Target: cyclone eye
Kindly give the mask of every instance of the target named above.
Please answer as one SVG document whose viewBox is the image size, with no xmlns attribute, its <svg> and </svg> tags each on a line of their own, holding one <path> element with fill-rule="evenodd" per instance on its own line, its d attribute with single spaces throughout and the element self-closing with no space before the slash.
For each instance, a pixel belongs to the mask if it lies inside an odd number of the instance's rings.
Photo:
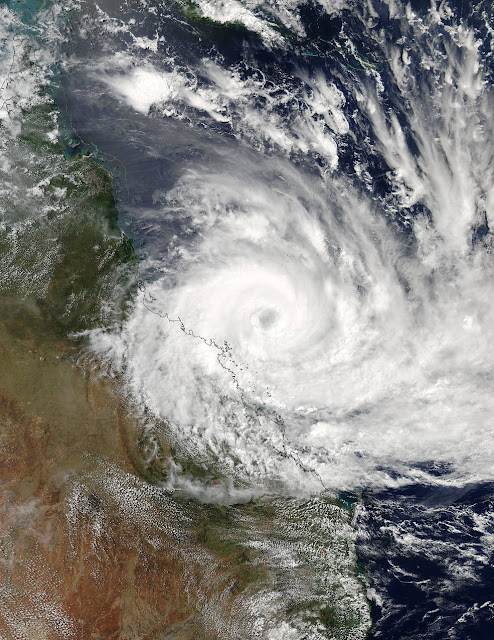
<svg viewBox="0 0 494 640">
<path fill-rule="evenodd" d="M 265 308 L 259 310 L 254 313 L 251 319 L 252 325 L 260 330 L 267 331 L 273 327 L 277 320 L 279 315 L 277 310 L 274 308 Z"/>
</svg>

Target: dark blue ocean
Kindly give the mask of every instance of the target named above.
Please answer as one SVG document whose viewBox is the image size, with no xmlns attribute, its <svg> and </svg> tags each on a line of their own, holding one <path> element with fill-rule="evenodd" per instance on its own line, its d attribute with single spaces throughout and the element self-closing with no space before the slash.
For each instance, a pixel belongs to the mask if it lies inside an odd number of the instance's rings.
<svg viewBox="0 0 494 640">
<path fill-rule="evenodd" d="M 376 591 L 379 597 L 373 613 L 375 622 L 372 637 L 393 639 L 410 638 L 453 638 L 475 640 L 487 640 L 494 633 L 492 586 L 494 582 L 493 553 L 493 519 L 494 497 L 492 484 L 456 488 L 438 488 L 415 486 L 400 491 L 370 492 L 366 497 L 366 511 L 360 523 L 361 530 L 359 556 L 365 567 L 370 584 Z"/>
</svg>

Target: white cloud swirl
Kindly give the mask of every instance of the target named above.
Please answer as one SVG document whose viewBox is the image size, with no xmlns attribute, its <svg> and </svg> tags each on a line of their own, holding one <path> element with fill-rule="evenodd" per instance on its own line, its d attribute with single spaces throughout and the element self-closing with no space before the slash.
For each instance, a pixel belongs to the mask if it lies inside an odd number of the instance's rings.
<svg viewBox="0 0 494 640">
<path fill-rule="evenodd" d="M 479 50 L 471 33 L 462 28 L 454 32 L 445 55 L 435 54 L 434 41 L 420 51 L 422 65 L 430 71 L 421 84 L 411 75 L 409 51 L 392 44 L 386 49 L 397 90 L 401 92 L 416 149 L 412 151 L 397 114 L 383 110 L 383 88 L 377 73 L 367 72 L 374 81 L 362 85 L 357 97 L 395 186 L 394 201 L 374 198 L 372 178 L 360 164 L 355 167 L 369 191 L 357 188 L 340 177 L 310 176 L 290 162 L 259 156 L 223 156 L 216 165 L 185 171 L 172 191 L 155 193 L 155 201 L 162 204 L 163 220 L 174 219 L 186 230 L 169 245 L 170 264 L 162 265 L 163 273 L 136 301 L 134 312 L 118 338 L 129 386 L 155 414 L 167 418 L 177 439 L 204 460 L 214 459 L 238 478 L 281 483 L 294 491 L 318 491 L 322 486 L 351 487 L 366 483 L 388 484 L 435 478 L 422 462 L 450 469 L 443 482 L 492 479 L 494 323 L 493 270 L 488 239 L 472 244 L 472 229 L 484 223 L 488 231 L 492 215 L 493 136 L 488 116 L 493 97 L 482 75 Z M 303 72 L 308 102 L 328 100 L 328 112 L 343 106 L 342 97 L 322 87 L 322 77 Z M 408 217 L 410 237 L 390 224 L 394 214 L 419 203 L 430 212 Z M 306 120 L 296 144 L 317 149 L 312 110 L 295 116 Z M 236 78 L 236 99 L 230 90 L 229 112 L 238 98 L 245 121 L 255 119 Z M 209 75 L 219 87 L 226 76 L 209 65 Z M 427 28 L 409 14 L 410 34 Z M 224 104 L 209 86 L 207 104 Z M 107 349 L 103 333 L 94 336 L 95 348 Z M 333 141 L 327 165 L 336 168 Z M 423 99 L 426 91 L 434 88 L 430 103 Z M 432 14 L 428 30 L 440 19 Z M 296 120 L 287 115 L 287 131 Z M 198 85 L 188 93 L 205 91 Z"/>
</svg>

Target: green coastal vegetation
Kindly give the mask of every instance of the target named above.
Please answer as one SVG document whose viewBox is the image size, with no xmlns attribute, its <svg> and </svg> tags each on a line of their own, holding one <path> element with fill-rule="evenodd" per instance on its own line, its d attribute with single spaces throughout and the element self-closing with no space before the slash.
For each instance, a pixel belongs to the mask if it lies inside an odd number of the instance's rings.
<svg viewBox="0 0 494 640">
<path fill-rule="evenodd" d="M 67 161 L 60 143 L 47 137 L 57 124 L 54 104 L 48 103 L 34 108 L 23 114 L 21 135 L 8 143 L 8 157 L 16 171 L 2 171 L 3 187 L 0 202 L 5 222 L 0 232 L 0 252 L 2 256 L 0 271 L 0 296 L 17 298 L 34 309 L 45 331 L 66 335 L 114 322 L 123 316 L 136 274 L 136 259 L 131 243 L 119 229 L 117 211 L 112 193 L 111 176 L 88 156 L 79 156 Z"/>
</svg>

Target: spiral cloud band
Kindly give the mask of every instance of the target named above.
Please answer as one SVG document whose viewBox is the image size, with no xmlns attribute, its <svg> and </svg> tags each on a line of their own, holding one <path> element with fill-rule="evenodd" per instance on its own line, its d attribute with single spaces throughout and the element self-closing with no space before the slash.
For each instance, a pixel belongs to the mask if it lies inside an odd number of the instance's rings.
<svg viewBox="0 0 494 640">
<path fill-rule="evenodd" d="M 286 190 L 267 189 L 259 178 L 250 181 L 214 176 L 186 175 L 172 197 L 195 220 L 194 228 L 202 239 L 181 250 L 173 282 L 168 275 L 151 284 L 139 300 L 124 333 L 128 379 L 136 392 L 157 415 L 166 416 L 203 456 L 209 448 L 218 456 L 228 450 L 227 460 L 240 459 L 241 475 L 246 471 L 272 473 L 272 449 L 279 451 L 276 473 L 284 477 L 286 448 L 299 460 L 301 471 L 316 471 L 325 485 L 362 483 L 370 472 L 377 481 L 391 480 L 385 468 L 378 472 L 375 465 L 403 466 L 402 475 L 421 474 L 414 464 L 431 460 L 459 465 L 452 475 L 481 473 L 488 468 L 489 379 L 490 356 L 478 338 L 491 332 L 493 310 L 483 282 L 487 268 L 483 255 L 457 257 L 456 265 L 441 269 L 431 282 L 428 253 L 422 260 L 407 250 L 365 201 L 360 201 L 346 188 L 345 195 L 286 173 Z M 435 232 L 423 228 L 426 243 Z"/>
<path fill-rule="evenodd" d="M 492 365 L 494 358 L 494 306 L 489 229 L 493 198 L 492 92 L 482 70 L 478 46 L 468 29 L 455 30 L 442 54 L 433 42 L 443 35 L 439 13 L 426 24 L 409 15 L 406 27 L 419 43 L 412 52 L 390 44 L 383 50 L 406 112 L 384 111 L 380 76 L 371 70 L 354 97 L 375 140 L 373 151 L 385 159 L 393 189 L 392 198 L 376 197 L 377 184 L 365 167 L 364 157 L 353 165 L 358 182 L 337 174 L 336 141 L 350 132 L 339 91 L 319 75 L 299 70 L 298 98 L 306 107 L 282 119 L 273 110 L 264 114 L 265 127 L 258 129 L 260 103 L 248 102 L 256 91 L 269 106 L 275 99 L 261 82 L 207 62 L 201 68 L 201 80 L 160 71 L 148 64 L 139 72 L 120 61 L 119 75 L 103 74 L 103 80 L 119 99 L 146 117 L 183 118 L 179 103 L 216 123 L 229 122 L 246 152 L 241 155 L 222 146 L 211 164 L 184 168 L 174 186 L 154 193 L 162 220 L 172 220 L 180 229 L 163 249 L 167 261 L 147 260 L 157 274 L 138 296 L 131 316 L 119 334 L 93 333 L 93 346 L 123 368 L 133 396 L 166 421 L 178 442 L 204 462 L 213 459 L 236 478 L 300 492 L 373 484 L 392 486 L 412 480 L 456 483 L 492 479 Z M 418 56 L 427 72 L 419 82 L 409 71 L 410 56 Z M 319 154 L 321 171 L 309 171 L 299 154 Z M 413 134 L 414 150 L 405 137 L 404 118 Z M 278 159 L 261 152 L 278 149 Z"/>
</svg>

